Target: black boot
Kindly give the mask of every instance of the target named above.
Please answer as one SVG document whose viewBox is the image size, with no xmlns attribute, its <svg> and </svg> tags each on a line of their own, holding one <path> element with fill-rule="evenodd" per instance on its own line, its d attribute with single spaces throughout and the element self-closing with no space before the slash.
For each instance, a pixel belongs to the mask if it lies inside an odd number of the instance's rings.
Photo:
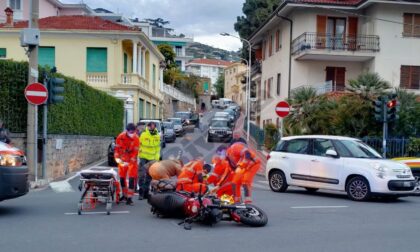
<svg viewBox="0 0 420 252">
<path fill-rule="evenodd" d="M 124 195 L 120 197 L 119 201 L 122 201 L 120 202 L 125 201 L 127 200 L 127 196 L 126 198 Z"/>
<path fill-rule="evenodd" d="M 133 200 L 132 202 L 132 198 L 127 198 L 127 200 L 126 204 L 132 206 L 134 205 Z"/>
</svg>

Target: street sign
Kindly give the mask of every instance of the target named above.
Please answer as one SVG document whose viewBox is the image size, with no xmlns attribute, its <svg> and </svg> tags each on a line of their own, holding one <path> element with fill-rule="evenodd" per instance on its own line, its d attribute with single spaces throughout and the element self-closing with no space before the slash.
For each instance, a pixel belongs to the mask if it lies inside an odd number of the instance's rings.
<svg viewBox="0 0 420 252">
<path fill-rule="evenodd" d="M 34 105 L 39 105 L 43 104 L 47 101 L 48 97 L 48 91 L 46 87 L 43 84 L 39 83 L 32 83 L 27 86 L 24 93 L 26 98 L 28 102 Z"/>
<path fill-rule="evenodd" d="M 275 110 L 278 116 L 283 118 L 287 116 L 288 115 L 290 111 L 290 107 L 288 103 L 285 101 L 281 101 L 276 105 Z"/>
</svg>

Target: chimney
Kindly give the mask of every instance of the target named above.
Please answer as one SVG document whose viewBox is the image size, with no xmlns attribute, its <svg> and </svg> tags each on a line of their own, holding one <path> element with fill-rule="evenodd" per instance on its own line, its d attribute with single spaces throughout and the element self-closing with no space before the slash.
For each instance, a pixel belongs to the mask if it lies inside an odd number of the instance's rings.
<svg viewBox="0 0 420 252">
<path fill-rule="evenodd" d="M 14 26 L 13 15 L 13 10 L 9 7 L 4 10 L 6 14 L 6 20 L 5 27 L 12 27 Z"/>
</svg>

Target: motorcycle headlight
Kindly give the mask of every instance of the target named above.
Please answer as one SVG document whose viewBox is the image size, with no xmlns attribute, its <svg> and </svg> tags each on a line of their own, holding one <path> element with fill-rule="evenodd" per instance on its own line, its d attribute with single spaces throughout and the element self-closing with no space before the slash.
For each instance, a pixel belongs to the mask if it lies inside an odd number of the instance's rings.
<svg viewBox="0 0 420 252">
<path fill-rule="evenodd" d="M 7 155 L 0 155 L 0 166 L 10 166 L 12 167 L 17 166 L 21 166 L 25 162 L 25 158 L 20 156 L 15 155 L 11 155 L 5 154 Z"/>
</svg>

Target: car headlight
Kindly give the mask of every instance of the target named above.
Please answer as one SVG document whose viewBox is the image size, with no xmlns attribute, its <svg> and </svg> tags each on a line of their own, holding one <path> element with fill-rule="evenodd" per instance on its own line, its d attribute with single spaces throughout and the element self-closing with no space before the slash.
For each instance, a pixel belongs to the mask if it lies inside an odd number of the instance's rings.
<svg viewBox="0 0 420 252">
<path fill-rule="evenodd" d="M 374 168 L 377 172 L 377 176 L 380 178 L 384 178 L 389 169 L 387 167 L 380 163 L 379 163 L 376 162 L 371 164 L 372 168 Z"/>
<path fill-rule="evenodd" d="M 227 132 L 227 134 L 232 134 L 232 131 L 229 130 L 225 132 Z"/>
<path fill-rule="evenodd" d="M 215 130 L 209 130 L 210 135 L 211 134 L 214 134 L 215 132 Z"/>
<path fill-rule="evenodd" d="M 25 162 L 25 158 L 17 155 L 11 155 L 5 154 L 7 155 L 0 155 L 0 166 L 21 166 Z"/>
</svg>

